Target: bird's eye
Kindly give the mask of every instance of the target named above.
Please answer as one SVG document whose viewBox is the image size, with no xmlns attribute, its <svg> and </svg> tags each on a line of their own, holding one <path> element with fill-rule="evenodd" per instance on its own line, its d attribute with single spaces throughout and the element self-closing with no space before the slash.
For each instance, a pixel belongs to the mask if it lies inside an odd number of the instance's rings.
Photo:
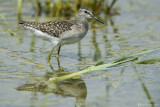
<svg viewBox="0 0 160 107">
<path fill-rule="evenodd" d="M 87 13 L 89 12 L 85 11 L 83 12 Z"/>
</svg>

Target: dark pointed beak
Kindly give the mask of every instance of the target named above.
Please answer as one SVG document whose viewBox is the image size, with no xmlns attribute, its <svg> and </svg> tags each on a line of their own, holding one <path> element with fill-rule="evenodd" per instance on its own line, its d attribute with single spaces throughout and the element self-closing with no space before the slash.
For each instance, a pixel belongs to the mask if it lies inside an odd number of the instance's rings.
<svg viewBox="0 0 160 107">
<path fill-rule="evenodd" d="M 104 24 L 101 20 L 97 18 L 93 15 L 90 16 L 99 22 L 103 24 Z"/>
</svg>

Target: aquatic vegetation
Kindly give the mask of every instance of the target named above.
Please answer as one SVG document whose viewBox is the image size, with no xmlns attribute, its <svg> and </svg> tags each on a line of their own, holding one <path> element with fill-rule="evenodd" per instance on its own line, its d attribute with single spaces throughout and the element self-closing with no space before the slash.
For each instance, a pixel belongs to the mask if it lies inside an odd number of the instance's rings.
<svg viewBox="0 0 160 107">
<path fill-rule="evenodd" d="M 119 13 L 118 12 L 116 8 L 113 8 L 114 4 L 118 1 L 116 0 L 112 0 L 111 2 L 107 0 L 108 1 L 102 0 L 78 0 L 74 1 L 66 0 L 54 0 L 56 1 L 48 0 L 34 0 L 36 1 L 31 1 L 32 6 L 33 4 L 34 9 L 39 17 L 43 13 L 47 16 L 53 16 L 57 17 L 61 16 L 69 17 L 73 15 L 71 13 L 75 12 L 76 13 L 78 9 L 82 6 L 86 6 L 90 8 L 94 11 L 97 11 L 94 13 L 101 14 L 99 13 L 104 12 L 106 14 L 110 14 L 114 15 Z M 21 16 L 21 11 L 23 7 L 22 8 L 23 2 L 23 0 L 17 0 L 17 15 L 19 20 Z M 68 11 L 65 11 L 66 10 Z"/>
<path fill-rule="evenodd" d="M 136 60 L 138 56 L 152 52 L 158 49 L 153 49 L 155 50 L 145 50 L 141 52 L 133 53 L 123 56 L 119 59 L 110 63 L 104 64 L 100 64 L 99 62 L 101 62 L 107 59 L 103 59 L 94 65 L 86 68 L 83 70 L 70 74 L 60 77 L 51 78 L 50 77 L 49 82 L 54 82 L 63 80 L 72 78 L 78 76 L 82 75 L 83 74 L 89 73 L 94 71 L 98 71 L 108 69 L 112 67 L 117 65 L 122 64 L 129 62 L 134 61 Z M 160 58 L 158 57 L 154 57 L 156 58 L 152 58 L 142 61 L 134 63 L 137 64 L 135 63 L 139 64 L 143 64 L 154 63 L 160 61 Z M 124 66 L 126 67 L 125 64 Z"/>
</svg>

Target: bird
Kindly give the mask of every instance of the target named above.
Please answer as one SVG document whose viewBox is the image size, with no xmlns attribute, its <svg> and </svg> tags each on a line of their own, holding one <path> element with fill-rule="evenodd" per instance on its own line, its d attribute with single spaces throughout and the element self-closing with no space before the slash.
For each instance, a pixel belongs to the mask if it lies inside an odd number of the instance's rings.
<svg viewBox="0 0 160 107">
<path fill-rule="evenodd" d="M 29 21 L 24 21 L 20 20 L 19 23 L 20 26 L 32 31 L 33 31 L 36 36 L 48 41 L 51 41 L 49 42 L 53 43 L 53 47 L 51 51 L 49 53 L 47 57 L 47 61 L 50 62 L 52 52 L 54 51 L 55 47 L 58 47 L 57 56 L 56 55 L 58 62 L 58 66 L 60 66 L 59 56 L 61 47 L 64 45 L 71 44 L 73 44 L 80 41 L 81 40 L 85 37 L 88 31 L 89 27 L 89 23 L 87 19 L 90 18 L 92 18 L 103 24 L 104 24 L 101 20 L 94 16 L 90 8 L 83 6 L 78 9 L 78 15 L 77 19 L 73 20 L 57 20 L 45 22 L 39 22 L 41 23 Z"/>
</svg>

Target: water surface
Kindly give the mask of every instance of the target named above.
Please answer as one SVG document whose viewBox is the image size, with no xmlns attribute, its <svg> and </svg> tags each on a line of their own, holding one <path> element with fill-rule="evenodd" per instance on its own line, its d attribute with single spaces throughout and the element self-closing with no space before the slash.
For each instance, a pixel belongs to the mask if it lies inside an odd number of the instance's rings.
<svg viewBox="0 0 160 107">
<path fill-rule="evenodd" d="M 100 24 L 96 21 L 90 20 L 93 24 L 90 25 L 90 29 L 85 38 L 79 43 L 63 46 L 61 50 L 60 57 L 61 66 L 64 68 L 64 72 L 55 71 L 58 69 L 56 58 L 56 50 L 51 59 L 54 71 L 48 66 L 46 58 L 48 53 L 52 49 L 52 44 L 39 38 L 35 38 L 33 33 L 29 31 L 21 29 L 17 24 L 17 3 L 14 1 L 9 1 L 1 0 L 0 7 L 0 68 L 0 107 L 26 107 L 30 106 L 35 107 L 43 106 L 46 107 L 50 106 L 63 107 L 70 107 L 87 105 L 85 106 L 90 107 L 160 107 L 160 69 L 159 62 L 152 64 L 141 65 L 135 64 L 130 64 L 130 66 L 124 67 L 117 67 L 106 70 L 89 73 L 82 76 L 81 78 L 64 81 L 48 85 L 45 85 L 50 77 L 56 77 L 62 75 L 67 74 L 81 70 L 91 65 L 104 58 L 111 58 L 106 63 L 119 58 L 124 55 L 136 52 L 140 52 L 145 49 L 152 49 L 160 47 L 160 32 L 159 28 L 160 24 L 160 13 L 159 0 L 144 0 L 146 1 L 138 0 L 118 0 L 114 7 L 118 9 L 119 14 L 109 17 L 103 13 L 100 17 L 105 23 L 105 25 Z M 55 20 L 50 17 L 46 17 L 42 13 L 42 17 L 36 17 L 32 6 L 29 1 L 24 1 L 21 18 L 24 20 L 38 21 Z M 155 51 L 153 52 L 139 57 L 139 61 L 149 58 L 158 56 L 160 55 L 160 51 Z M 13 30 L 15 34 L 11 35 L 8 31 L 8 29 Z M 6 21 L 2 18 L 5 17 Z M 55 18 L 59 20 L 59 17 Z M 74 18 L 74 14 L 72 18 Z"/>
</svg>

